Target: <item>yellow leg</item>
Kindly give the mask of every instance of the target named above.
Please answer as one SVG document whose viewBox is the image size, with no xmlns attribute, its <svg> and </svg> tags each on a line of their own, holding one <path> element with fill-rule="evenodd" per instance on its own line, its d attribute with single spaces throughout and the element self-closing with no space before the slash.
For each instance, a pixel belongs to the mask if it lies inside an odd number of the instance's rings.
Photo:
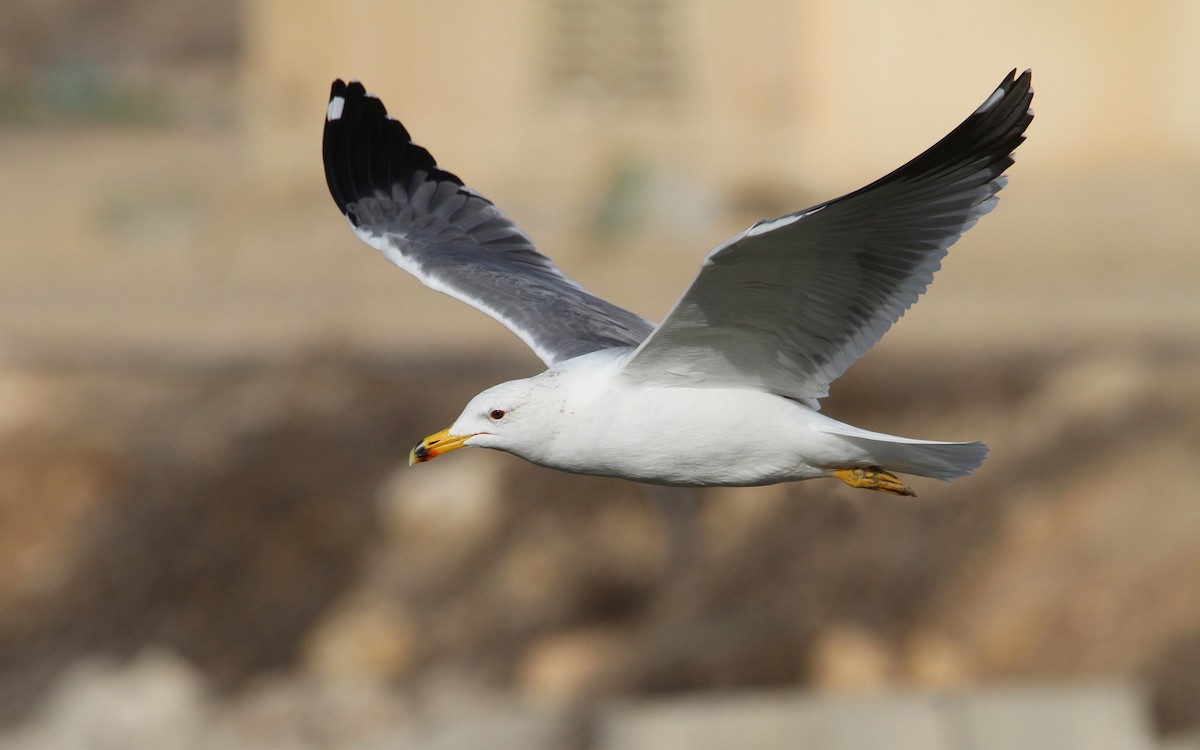
<svg viewBox="0 0 1200 750">
<path fill-rule="evenodd" d="M 857 468 L 839 469 L 831 471 L 831 475 L 839 479 L 851 487 L 875 490 L 903 496 L 916 496 L 915 492 L 909 487 L 901 483 L 897 477 L 879 467 L 869 467 L 867 468 Z"/>
</svg>

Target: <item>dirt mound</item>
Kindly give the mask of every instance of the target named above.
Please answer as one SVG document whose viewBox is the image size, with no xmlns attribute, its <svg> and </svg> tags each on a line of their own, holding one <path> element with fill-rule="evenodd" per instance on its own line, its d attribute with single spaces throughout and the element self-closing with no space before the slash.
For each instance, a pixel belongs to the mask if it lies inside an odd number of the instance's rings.
<svg viewBox="0 0 1200 750">
<path fill-rule="evenodd" d="M 620 481 L 568 476 L 480 450 L 411 470 L 403 463 L 412 442 L 449 421 L 475 389 L 522 373 L 507 362 L 381 361 L 334 352 L 283 361 L 206 365 L 36 366 L 12 373 L 0 393 L 10 407 L 0 435 L 0 706 L 9 721 L 25 713 L 70 665 L 98 656 L 125 660 L 152 649 L 179 653 L 232 700 L 270 674 L 288 679 L 366 681 L 412 692 L 451 673 L 482 689 L 561 704 L 610 695 L 689 691 L 734 686 L 813 685 L 850 690 L 903 685 L 956 686 L 995 678 L 1137 676 L 1157 687 L 1161 720 L 1170 730 L 1200 724 L 1194 666 L 1200 609 L 1195 589 L 1200 508 L 1176 479 L 1200 445 L 1200 409 L 1189 394 L 1200 373 L 1200 358 L 1183 348 L 1094 346 L 1069 352 L 952 363 L 870 358 L 841 381 L 825 410 L 866 427 L 935 438 L 985 438 L 995 451 L 979 475 L 953 484 L 920 483 L 920 499 L 903 500 L 820 481 L 757 489 L 663 492 Z"/>
</svg>

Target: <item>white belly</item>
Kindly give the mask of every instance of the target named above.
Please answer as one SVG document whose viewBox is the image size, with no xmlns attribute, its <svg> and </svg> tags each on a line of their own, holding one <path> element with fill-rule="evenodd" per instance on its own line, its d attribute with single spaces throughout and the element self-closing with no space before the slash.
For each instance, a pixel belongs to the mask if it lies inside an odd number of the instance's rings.
<svg viewBox="0 0 1200 750">
<path fill-rule="evenodd" d="M 816 430 L 814 425 L 828 420 L 803 404 L 768 393 L 734 389 L 628 387 L 617 381 L 608 392 L 561 414 L 562 423 L 543 455 L 526 457 L 551 468 L 586 474 L 615 475 L 652 483 L 691 485 L 756 485 L 824 476 L 827 469 L 865 458 L 842 438 Z"/>
</svg>

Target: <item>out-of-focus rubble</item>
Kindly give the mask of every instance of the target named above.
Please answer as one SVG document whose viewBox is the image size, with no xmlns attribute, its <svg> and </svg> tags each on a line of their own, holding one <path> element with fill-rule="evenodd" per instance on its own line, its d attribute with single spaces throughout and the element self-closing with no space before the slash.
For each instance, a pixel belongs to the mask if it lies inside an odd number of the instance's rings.
<svg viewBox="0 0 1200 750">
<path fill-rule="evenodd" d="M 1185 477 L 1200 444 L 1200 359 L 1184 347 L 1096 344 L 1066 352 L 941 363 L 935 373 L 923 359 L 868 358 L 842 381 L 825 409 L 850 421 L 914 436 L 985 438 L 994 453 L 978 475 L 952 484 L 919 483 L 917 500 L 899 500 L 818 481 L 769 488 L 707 491 L 665 500 L 637 484 L 553 473 L 496 453 L 473 451 L 411 469 L 403 464 L 410 443 L 448 420 L 479 384 L 511 376 L 512 365 L 368 361 L 338 351 L 284 361 L 134 370 L 46 364 L 6 374 L 1 459 L 0 690 L 12 748 L 72 746 L 70 736 L 146 738 L 147 747 L 239 747 L 374 747 L 417 740 L 435 745 L 467 715 L 531 747 L 588 742 L 591 712 L 616 698 L 752 687 L 801 687 L 866 698 L 909 688 L 959 690 L 997 679 L 1146 679 L 1165 730 L 1197 725 L 1200 511 Z M 432 370 L 444 374 L 437 392 L 421 389 Z"/>
</svg>

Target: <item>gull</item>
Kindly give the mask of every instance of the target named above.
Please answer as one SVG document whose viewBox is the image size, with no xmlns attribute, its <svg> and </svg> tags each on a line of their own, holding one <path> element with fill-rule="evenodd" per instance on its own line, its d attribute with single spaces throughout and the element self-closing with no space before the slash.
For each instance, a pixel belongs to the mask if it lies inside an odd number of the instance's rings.
<svg viewBox="0 0 1200 750">
<path fill-rule="evenodd" d="M 429 287 L 471 305 L 505 325 L 546 363 L 545 372 L 491 387 L 472 398 L 451 426 L 425 438 L 410 452 L 410 465 L 464 447 L 494 448 L 556 470 L 677 486 L 750 486 L 833 476 L 853 487 L 914 496 L 896 473 L 947 480 L 971 474 L 988 454 L 984 443 L 919 440 L 873 432 L 834 420 L 818 411 L 831 383 L 872 346 L 924 292 L 953 242 L 995 206 L 1013 155 L 1032 119 L 1030 73 L 1013 70 L 972 114 L 942 140 L 897 170 L 854 192 L 794 213 L 758 222 L 710 251 L 693 281 L 659 325 L 591 294 L 563 274 L 499 208 L 437 163 L 359 82 L 334 81 L 326 113 L 322 152 L 329 191 L 357 237 Z"/>
</svg>

